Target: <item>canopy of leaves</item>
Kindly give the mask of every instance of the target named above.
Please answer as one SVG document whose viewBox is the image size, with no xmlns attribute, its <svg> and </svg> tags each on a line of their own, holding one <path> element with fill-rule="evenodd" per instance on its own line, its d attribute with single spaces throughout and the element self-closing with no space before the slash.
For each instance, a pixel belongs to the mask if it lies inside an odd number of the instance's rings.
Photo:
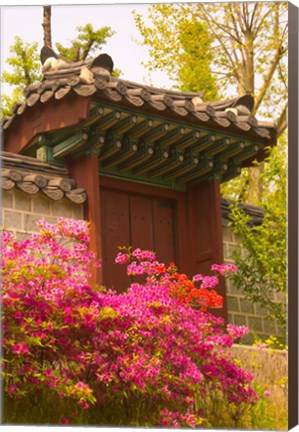
<svg viewBox="0 0 299 432">
<path fill-rule="evenodd" d="M 39 48 L 37 42 L 29 43 L 24 42 L 20 37 L 16 36 L 14 44 L 10 48 L 12 56 L 7 59 L 7 64 L 11 66 L 11 72 L 4 71 L 1 80 L 6 83 L 14 87 L 11 96 L 5 95 L 1 95 L 1 116 L 7 116 L 11 115 L 13 105 L 17 101 L 22 99 L 24 90 L 26 86 L 42 79 Z M 71 41 L 71 47 L 65 47 L 61 44 L 57 42 L 56 46 L 61 56 L 69 60 L 74 62 L 86 59 L 86 57 L 97 50 L 101 50 L 102 45 L 106 44 L 108 38 L 113 36 L 116 33 L 109 27 L 103 27 L 98 30 L 94 30 L 91 24 L 86 24 L 85 26 L 77 28 L 78 32 L 77 38 Z M 121 70 L 116 69 L 113 76 L 119 76 Z"/>
<path fill-rule="evenodd" d="M 143 39 L 142 43 L 149 46 L 151 59 L 146 65 L 152 70 L 156 69 L 166 71 L 169 76 L 175 83 L 175 87 L 181 90 L 187 90 L 196 92 L 201 91 L 205 91 L 205 100 L 212 100 L 216 98 L 217 92 L 216 81 L 211 72 L 211 63 L 214 57 L 214 53 L 211 48 L 212 38 L 205 23 L 199 20 L 198 16 L 187 14 L 182 14 L 182 5 L 174 4 L 159 4 L 149 7 L 149 18 L 152 22 L 153 26 L 146 26 L 141 16 L 134 11 L 134 19 Z"/>
<path fill-rule="evenodd" d="M 287 2 L 274 3 L 225 2 L 215 4 L 204 3 L 156 4 L 149 7 L 146 21 L 134 11 L 135 22 L 142 37 L 142 43 L 149 46 L 151 59 L 146 65 L 151 69 L 162 69 L 183 88 L 192 90 L 197 75 L 197 86 L 202 90 L 209 90 L 209 84 L 214 88 L 213 93 L 206 100 L 217 96 L 217 90 L 226 91 L 232 94 L 232 85 L 240 95 L 247 93 L 254 94 L 256 101 L 254 111 L 262 107 L 261 113 L 277 118 L 283 113 L 287 97 L 286 91 L 287 87 Z M 206 89 L 206 79 L 209 83 Z"/>
<path fill-rule="evenodd" d="M 145 65 L 151 69 L 162 69 L 176 82 L 176 86 L 183 90 L 205 91 L 204 100 L 219 99 L 224 94 L 228 96 L 242 95 L 248 93 L 255 97 L 254 114 L 276 120 L 279 136 L 283 133 L 287 125 L 287 44 L 288 30 L 287 3 L 281 2 L 264 3 L 260 2 L 195 3 L 153 5 L 149 7 L 147 20 L 134 12 L 135 22 L 142 37 L 142 43 L 149 46 L 151 60 Z M 260 175 L 263 169 L 263 164 L 255 169 L 244 169 L 239 178 L 222 185 L 222 194 L 231 199 L 241 199 L 256 205 L 260 204 L 262 186 Z"/>
<path fill-rule="evenodd" d="M 31 84 L 37 80 L 41 80 L 40 65 L 40 60 L 38 50 L 38 43 L 36 42 L 30 44 L 23 41 L 20 37 L 16 36 L 14 40 L 14 44 L 10 46 L 11 57 L 7 58 L 6 63 L 11 66 L 11 72 L 4 71 L 1 78 L 1 82 L 5 82 L 14 87 L 14 89 L 11 96 L 5 95 L 1 95 L 1 115 L 10 115 L 12 107 L 16 101 L 22 99 L 23 91 L 27 85 Z"/>
<path fill-rule="evenodd" d="M 101 46 L 106 44 L 108 38 L 113 36 L 115 32 L 111 30 L 111 28 L 107 26 L 103 27 L 98 30 L 94 30 L 93 26 L 90 24 L 86 24 L 85 26 L 81 26 L 77 27 L 78 34 L 77 38 L 71 41 L 71 47 L 65 47 L 60 43 L 56 43 L 56 47 L 62 57 L 74 62 L 84 60 L 88 57 L 87 56 L 97 50 L 99 50 L 103 47 Z"/>
<path fill-rule="evenodd" d="M 286 249 L 286 198 L 287 194 L 286 187 L 287 183 L 286 154 L 283 150 L 286 146 L 276 146 L 271 152 L 263 171 L 262 178 L 264 185 L 262 196 L 262 204 L 265 210 L 265 215 L 262 225 L 252 228 L 248 227 L 248 217 L 236 206 L 232 212 L 232 225 L 235 233 L 242 237 L 242 246 L 246 252 L 244 257 L 240 251 L 234 251 L 234 259 L 239 271 L 232 276 L 234 285 L 243 292 L 250 301 L 258 303 L 268 311 L 270 317 L 275 318 L 280 326 L 285 329 L 286 325 Z"/>
</svg>

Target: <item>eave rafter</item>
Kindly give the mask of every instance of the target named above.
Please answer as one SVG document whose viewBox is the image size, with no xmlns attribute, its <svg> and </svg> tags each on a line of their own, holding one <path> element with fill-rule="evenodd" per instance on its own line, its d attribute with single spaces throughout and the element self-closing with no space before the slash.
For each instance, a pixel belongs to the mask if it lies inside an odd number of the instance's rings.
<svg viewBox="0 0 299 432">
<path fill-rule="evenodd" d="M 225 181 L 238 175 L 242 166 L 242 162 L 255 154 L 264 146 L 263 142 L 255 137 L 243 137 L 238 134 L 229 133 L 224 130 L 217 130 L 203 126 L 194 126 L 189 123 L 168 119 L 166 122 L 164 117 L 150 114 L 146 115 L 135 110 L 130 110 L 109 104 L 100 104 L 95 100 L 91 106 L 89 117 L 75 131 L 69 130 L 70 136 L 60 140 L 59 135 L 61 131 L 54 132 L 39 139 L 39 144 L 46 144 L 47 151 L 51 156 L 51 162 L 63 163 L 63 158 L 68 155 L 74 158 L 83 155 L 96 155 L 99 159 L 99 171 L 108 174 L 112 170 L 116 170 L 122 175 L 143 176 L 151 181 L 170 182 L 176 184 L 207 179 Z M 207 106 L 206 111 L 210 113 L 214 111 L 212 107 Z"/>
</svg>

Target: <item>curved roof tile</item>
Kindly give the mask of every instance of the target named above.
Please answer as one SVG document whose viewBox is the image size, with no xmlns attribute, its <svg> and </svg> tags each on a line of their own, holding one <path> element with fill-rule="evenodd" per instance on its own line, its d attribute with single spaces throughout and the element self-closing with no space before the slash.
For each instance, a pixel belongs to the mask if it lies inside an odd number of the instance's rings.
<svg viewBox="0 0 299 432">
<path fill-rule="evenodd" d="M 44 104 L 54 96 L 55 99 L 62 99 L 72 92 L 82 97 L 99 97 L 115 103 L 124 101 L 133 107 L 147 107 L 159 113 L 167 110 L 168 115 L 173 115 L 192 122 L 196 121 L 205 122 L 209 121 L 217 127 L 236 130 L 242 132 L 249 132 L 257 138 L 271 138 L 271 132 L 276 133 L 276 127 L 274 122 L 262 122 L 258 120 L 251 114 L 254 104 L 253 96 L 247 95 L 227 100 L 206 103 L 202 99 L 203 93 L 182 92 L 160 89 L 112 77 L 105 64 L 108 55 L 104 55 L 105 59 L 103 65 L 99 67 L 101 63 L 100 56 L 82 62 L 72 63 L 65 61 L 57 56 L 45 67 L 47 61 L 43 57 L 44 65 L 44 72 L 42 82 L 33 84 L 27 87 L 24 93 L 26 102 L 17 103 L 14 108 L 12 117 L 2 119 L 3 129 L 9 129 L 13 124 L 14 120 L 30 107 L 35 105 L 39 101 Z"/>
<path fill-rule="evenodd" d="M 16 187 L 29 194 L 34 194 L 41 192 L 53 200 L 59 200 L 65 197 L 74 203 L 81 204 L 85 202 L 87 197 L 85 190 L 81 188 L 77 188 L 74 180 L 68 177 L 68 173 L 66 169 L 47 164 L 35 158 L 6 152 L 1 152 L 2 169 L 1 172 L 1 189 L 8 190 Z"/>
</svg>

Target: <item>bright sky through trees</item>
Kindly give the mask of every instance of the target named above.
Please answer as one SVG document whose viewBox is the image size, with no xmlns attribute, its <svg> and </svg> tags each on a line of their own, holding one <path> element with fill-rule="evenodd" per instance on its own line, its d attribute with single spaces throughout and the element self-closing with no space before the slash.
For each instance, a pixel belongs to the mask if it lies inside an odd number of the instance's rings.
<svg viewBox="0 0 299 432">
<path fill-rule="evenodd" d="M 97 29 L 106 26 L 110 26 L 112 30 L 116 31 L 116 35 L 110 38 L 103 48 L 103 52 L 107 52 L 114 60 L 115 67 L 122 70 L 122 78 L 159 87 L 170 87 L 171 85 L 167 75 L 161 72 L 153 73 L 149 78 L 149 73 L 140 63 L 148 59 L 148 48 L 137 45 L 132 39 L 141 39 L 132 16 L 133 9 L 142 14 L 146 14 L 147 4 L 127 4 L 107 5 L 99 4 L 97 5 L 63 5 L 52 6 L 52 43 L 54 48 L 57 41 L 67 46 L 68 41 L 75 38 L 77 34 L 76 27 L 90 23 Z M 40 49 L 43 44 L 43 30 L 42 26 L 43 12 L 42 6 L 6 6 L 1 6 L 1 72 L 9 69 L 4 60 L 10 56 L 9 48 L 14 42 L 14 37 L 19 36 L 26 42 L 31 43 L 37 40 Z M 2 84 L 1 92 L 6 93 L 10 91 L 9 86 Z"/>
</svg>

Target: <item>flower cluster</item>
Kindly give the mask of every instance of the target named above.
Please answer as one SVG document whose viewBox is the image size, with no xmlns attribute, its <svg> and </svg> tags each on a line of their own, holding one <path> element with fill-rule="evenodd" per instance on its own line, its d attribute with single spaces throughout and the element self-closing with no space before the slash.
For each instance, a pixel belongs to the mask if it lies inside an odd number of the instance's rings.
<svg viewBox="0 0 299 432">
<path fill-rule="evenodd" d="M 236 364 L 230 357 L 229 348 L 246 329 L 229 326 L 226 330 L 222 319 L 203 312 L 204 307 L 220 307 L 220 297 L 213 289 L 216 283 L 215 277 L 198 275 L 192 280 L 179 272 L 173 263 L 168 266 L 158 262 L 152 251 L 122 250 L 116 257 L 117 263 L 127 264 L 128 274 L 142 274 L 147 279 L 142 283 L 133 282 L 126 292 L 120 294 L 100 287 L 91 287 L 88 283 L 90 266 L 96 257 L 88 250 L 89 232 L 87 222 L 59 219 L 56 225 L 39 222 L 40 232 L 21 242 L 17 242 L 11 235 L 4 233 L 2 245 L 3 361 L 4 390 L 7 398 L 14 401 L 36 401 L 35 396 L 49 392 L 57 398 L 57 404 L 53 403 L 52 423 L 75 424 L 85 418 L 85 424 L 176 426 L 193 427 L 204 424 L 206 398 L 212 395 L 233 404 L 255 403 L 257 396 L 251 385 L 252 376 Z M 54 406 L 61 406 L 63 400 L 67 405 L 58 419 Z M 192 307 L 196 302 L 201 309 Z"/>
<path fill-rule="evenodd" d="M 179 299 L 181 303 L 199 308 L 204 312 L 210 309 L 221 308 L 223 304 L 223 298 L 213 289 L 218 285 L 219 281 L 218 276 L 205 276 L 201 274 L 195 274 L 191 281 L 186 274 L 177 272 L 176 266 L 171 262 L 168 267 L 163 263 L 158 262 L 154 253 L 150 251 L 143 251 L 139 248 L 132 251 L 131 248 L 122 247 L 115 260 L 116 264 L 127 264 L 127 273 L 129 276 L 144 275 L 151 277 L 151 282 L 155 282 L 161 285 L 168 286 L 170 295 L 175 298 Z M 211 268 L 212 271 L 221 275 L 226 274 L 231 271 L 236 271 L 236 268 L 230 264 L 216 265 L 215 263 Z"/>
<path fill-rule="evenodd" d="M 230 272 L 235 272 L 237 271 L 237 267 L 235 265 L 228 263 L 230 264 L 224 264 L 218 265 L 220 264 L 214 264 L 211 266 L 211 270 L 216 271 L 223 276 Z"/>
</svg>

